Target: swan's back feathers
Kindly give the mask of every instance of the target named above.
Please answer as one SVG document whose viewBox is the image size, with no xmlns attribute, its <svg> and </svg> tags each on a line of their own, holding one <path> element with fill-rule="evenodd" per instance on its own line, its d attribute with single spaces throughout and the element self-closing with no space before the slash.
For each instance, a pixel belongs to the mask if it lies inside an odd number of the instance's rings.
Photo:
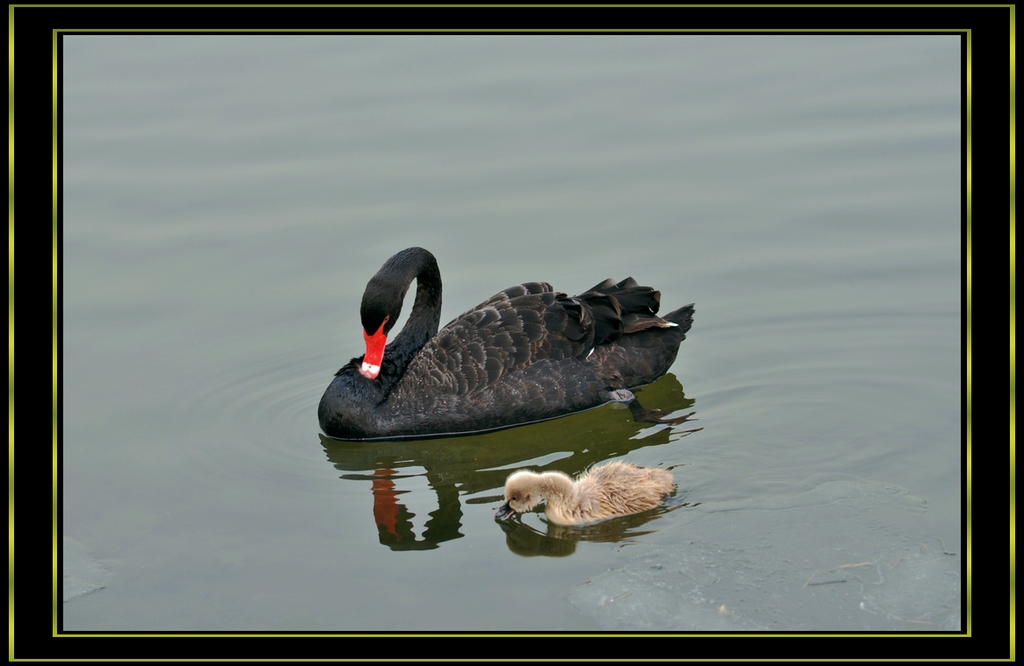
<svg viewBox="0 0 1024 666">
<path fill-rule="evenodd" d="M 673 475 L 670 471 L 658 468 L 642 468 L 626 463 L 615 461 L 592 469 L 580 477 L 574 485 L 575 510 L 566 513 L 566 517 L 571 516 L 575 522 L 587 522 L 598 519 L 641 512 L 658 506 L 664 497 L 671 493 L 674 485 Z"/>
<path fill-rule="evenodd" d="M 583 360 L 596 348 L 627 342 L 633 334 L 646 333 L 630 347 L 654 347 L 657 356 L 660 347 L 670 351 L 672 359 L 692 320 L 692 306 L 685 326 L 671 319 L 656 316 L 660 303 L 660 293 L 652 288 L 637 285 L 631 277 L 616 284 L 609 279 L 574 298 L 556 291 L 546 282 L 531 282 L 507 288 L 449 323 L 419 351 L 406 370 L 407 377 L 427 378 L 436 388 L 464 395 L 492 386 L 511 373 L 545 361 L 558 362 L 573 358 Z M 672 362 L 660 358 L 649 364 L 659 368 L 646 373 L 662 374 Z M 657 341 L 659 334 L 668 336 L 660 346 Z M 631 385 L 654 380 L 655 376 Z"/>
<path fill-rule="evenodd" d="M 526 283 L 503 290 L 475 308 L 462 314 L 438 332 L 420 351 L 407 368 L 405 377 L 431 383 L 434 387 L 460 395 L 470 394 L 493 385 L 511 372 L 524 368 L 541 360 L 559 360 L 579 355 L 583 350 L 583 342 L 572 338 L 577 335 L 571 314 L 561 309 L 557 302 L 565 295 L 555 292 L 547 283 Z"/>
</svg>

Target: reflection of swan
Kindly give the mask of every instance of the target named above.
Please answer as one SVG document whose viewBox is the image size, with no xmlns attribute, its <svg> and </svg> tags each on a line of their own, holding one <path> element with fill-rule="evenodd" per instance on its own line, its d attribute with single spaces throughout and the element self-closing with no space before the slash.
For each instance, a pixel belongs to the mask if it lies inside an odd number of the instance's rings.
<svg viewBox="0 0 1024 666">
<path fill-rule="evenodd" d="M 642 468 L 623 462 L 615 461 L 591 469 L 574 481 L 562 472 L 550 471 L 539 474 L 528 470 L 516 471 L 506 479 L 504 495 L 505 501 L 496 514 L 496 518 L 507 518 L 513 514 L 528 511 L 542 501 L 546 502 L 545 513 L 552 522 L 563 525 L 573 525 L 642 512 L 656 507 L 672 490 L 674 485 L 672 472 L 658 468 Z"/>
<path fill-rule="evenodd" d="M 454 438 L 402 441 L 344 442 L 321 435 L 320 439 L 327 461 L 341 472 L 340 481 L 364 488 L 372 496 L 373 510 L 366 515 L 376 526 L 381 545 L 394 550 L 430 550 L 464 535 L 464 513 L 490 506 L 501 497 L 503 483 L 511 470 L 529 465 L 541 470 L 555 469 L 573 474 L 610 459 L 625 456 L 636 450 L 667 444 L 698 430 L 638 423 L 622 418 L 622 407 L 613 405 L 524 427 Z M 664 407 L 667 414 L 686 414 L 674 420 L 683 421 L 691 417 L 686 410 L 694 405 L 694 399 L 686 397 L 677 377 L 670 373 L 643 389 L 647 400 Z M 615 542 L 643 533 L 635 530 L 652 517 L 647 514 L 570 530 L 572 540 Z M 531 525 L 513 520 L 500 524 L 520 536 L 535 530 Z M 550 531 L 558 526 L 548 523 L 547 534 L 535 534 L 536 539 L 547 544 L 564 537 Z M 536 554 L 546 553 L 545 546 L 526 548 Z"/>
<path fill-rule="evenodd" d="M 442 283 L 435 257 L 423 248 L 408 248 L 389 259 L 367 285 L 360 308 L 366 353 L 340 369 L 321 399 L 318 411 L 320 427 L 330 436 L 343 439 L 420 437 L 478 432 L 554 418 L 610 402 L 634 402 L 631 388 L 651 383 L 669 369 L 692 322 L 693 304 L 659 317 L 660 293 L 629 278 L 617 283 L 609 279 L 573 298 L 540 281 L 511 286 L 453 320 L 439 331 Z M 404 328 L 385 349 L 387 337 L 399 317 L 406 293 L 414 278 L 417 282 L 415 303 Z M 648 420 L 659 420 L 657 411 L 639 412 Z"/>
</svg>

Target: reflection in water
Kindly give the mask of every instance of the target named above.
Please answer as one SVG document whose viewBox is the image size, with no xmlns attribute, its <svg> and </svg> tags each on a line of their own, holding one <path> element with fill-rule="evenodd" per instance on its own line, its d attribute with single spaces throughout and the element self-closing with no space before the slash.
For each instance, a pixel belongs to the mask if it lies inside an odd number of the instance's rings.
<svg viewBox="0 0 1024 666">
<path fill-rule="evenodd" d="M 653 529 L 641 530 L 640 526 L 657 519 L 663 513 L 683 507 L 698 506 L 701 502 L 691 503 L 682 501 L 684 497 L 677 493 L 666 499 L 662 506 L 642 513 L 623 516 L 582 526 L 564 526 L 545 520 L 546 532 L 541 531 L 521 521 L 523 516 L 517 515 L 507 520 L 497 522 L 505 533 L 509 550 L 515 554 L 527 557 L 540 555 L 558 557 L 569 555 L 575 552 L 576 544 L 581 541 L 614 543 L 626 541 L 657 531 Z"/>
<path fill-rule="evenodd" d="M 539 555 L 560 557 L 572 554 L 580 541 L 608 542 L 618 542 L 651 533 L 656 530 L 640 530 L 636 528 L 657 517 L 658 512 L 652 511 L 620 517 L 585 526 L 563 526 L 547 521 L 545 533 L 521 522 L 519 515 L 506 521 L 497 521 L 506 535 L 506 541 L 510 551 L 521 556 L 535 556 Z"/>
<path fill-rule="evenodd" d="M 539 471 L 558 470 L 574 476 L 593 465 L 640 448 L 667 443 L 695 431 L 682 423 L 671 425 L 634 422 L 622 406 L 609 405 L 546 422 L 477 435 L 429 440 L 347 442 L 320 436 L 328 460 L 344 473 L 341 479 L 366 483 L 373 496 L 373 516 L 381 544 L 395 550 L 427 550 L 437 548 L 441 543 L 461 537 L 463 511 L 460 496 L 493 491 L 493 497 L 477 498 L 472 503 L 489 503 L 489 513 L 501 502 L 505 478 L 514 470 L 527 465 Z M 517 520 L 504 528 L 510 549 L 521 554 L 571 555 L 578 540 L 617 541 L 645 533 L 630 530 L 656 517 L 660 510 L 653 511 L 580 528 L 549 527 L 547 534 L 541 534 Z M 670 372 L 640 392 L 643 402 L 658 406 L 669 416 L 691 407 L 695 400 L 686 398 L 677 379 Z M 436 499 L 436 509 L 429 512 L 422 534 L 417 534 L 412 520 L 414 515 L 401 500 L 401 495 L 412 491 L 402 479 L 424 476 Z M 423 469 L 422 473 L 409 473 L 409 467 Z M 669 465 L 682 461 L 665 461 Z"/>
<path fill-rule="evenodd" d="M 372 490 L 373 496 L 373 516 L 378 529 L 380 542 L 396 550 L 421 550 L 437 548 L 438 543 L 455 537 L 449 535 L 461 536 L 458 531 L 462 514 L 457 493 L 453 487 L 437 488 L 437 494 L 439 509 L 431 513 L 425 525 L 422 541 L 416 539 L 412 525 L 414 514 L 398 501 L 398 496 L 406 491 L 398 491 L 395 479 L 404 478 L 393 469 L 378 469 L 373 472 Z M 365 478 L 349 475 L 343 478 Z"/>
</svg>

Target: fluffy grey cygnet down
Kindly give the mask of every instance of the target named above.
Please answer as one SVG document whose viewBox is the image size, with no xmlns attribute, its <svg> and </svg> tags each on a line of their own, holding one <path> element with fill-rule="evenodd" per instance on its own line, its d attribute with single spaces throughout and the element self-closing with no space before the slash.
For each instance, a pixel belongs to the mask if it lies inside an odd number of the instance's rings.
<svg viewBox="0 0 1024 666">
<path fill-rule="evenodd" d="M 545 513 L 549 520 L 559 525 L 573 525 L 641 512 L 658 506 L 675 486 L 671 471 L 659 468 L 642 468 L 628 463 L 615 461 L 589 470 L 574 480 L 563 472 L 551 471 L 540 473 L 524 470 L 515 471 L 506 480 L 504 494 L 505 501 L 496 513 L 496 519 L 506 519 L 514 514 L 529 511 L 542 500 L 546 502 Z"/>
</svg>

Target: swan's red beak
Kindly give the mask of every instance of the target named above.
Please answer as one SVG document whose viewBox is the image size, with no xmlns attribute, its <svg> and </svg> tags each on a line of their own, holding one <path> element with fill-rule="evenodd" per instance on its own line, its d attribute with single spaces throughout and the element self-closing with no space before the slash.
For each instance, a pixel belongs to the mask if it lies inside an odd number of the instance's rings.
<svg viewBox="0 0 1024 666">
<path fill-rule="evenodd" d="M 375 379 L 380 373 L 386 340 L 386 335 L 384 332 L 384 327 L 389 318 L 385 317 L 384 321 L 373 335 L 369 334 L 364 329 L 363 334 L 366 345 L 366 351 L 361 365 L 360 372 L 362 375 L 370 379 Z"/>
</svg>

